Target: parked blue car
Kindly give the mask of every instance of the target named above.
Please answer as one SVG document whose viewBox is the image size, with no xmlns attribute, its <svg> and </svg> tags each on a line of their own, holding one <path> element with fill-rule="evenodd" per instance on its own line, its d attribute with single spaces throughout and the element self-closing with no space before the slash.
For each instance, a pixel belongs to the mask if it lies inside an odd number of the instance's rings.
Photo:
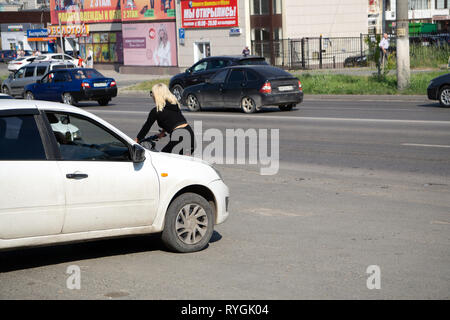
<svg viewBox="0 0 450 320">
<path fill-rule="evenodd" d="M 60 101 L 67 104 L 76 105 L 77 101 L 88 100 L 96 100 L 100 105 L 104 106 L 108 104 L 111 99 L 117 95 L 117 86 L 114 79 L 105 77 L 100 73 L 94 69 L 88 68 L 76 68 L 74 69 L 65 69 L 55 70 L 48 73 L 40 80 L 32 84 L 26 85 L 24 90 L 26 99 L 33 100 L 33 99 L 42 100 Z"/>
</svg>

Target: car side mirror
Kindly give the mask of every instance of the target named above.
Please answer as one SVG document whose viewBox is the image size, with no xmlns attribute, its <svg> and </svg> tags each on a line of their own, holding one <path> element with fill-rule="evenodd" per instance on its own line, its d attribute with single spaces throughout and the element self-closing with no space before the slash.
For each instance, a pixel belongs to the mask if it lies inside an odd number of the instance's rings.
<svg viewBox="0 0 450 320">
<path fill-rule="evenodd" d="M 193 73 L 192 72 L 192 71 L 189 67 L 188 70 L 187 68 L 185 72 L 189 74 Z"/>
<path fill-rule="evenodd" d="M 138 144 L 134 144 L 132 148 L 132 159 L 133 163 L 140 163 L 144 162 L 146 158 L 145 155 L 145 149 L 141 146 Z"/>
</svg>

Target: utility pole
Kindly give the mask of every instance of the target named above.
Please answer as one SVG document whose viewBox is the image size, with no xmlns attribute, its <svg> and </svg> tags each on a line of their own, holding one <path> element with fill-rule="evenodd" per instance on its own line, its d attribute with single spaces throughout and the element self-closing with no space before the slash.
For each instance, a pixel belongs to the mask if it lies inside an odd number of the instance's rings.
<svg viewBox="0 0 450 320">
<path fill-rule="evenodd" d="M 385 25 L 386 23 L 386 14 L 385 16 L 386 8 L 386 0 L 382 0 L 381 11 L 382 16 L 381 29 L 381 34 L 384 34 L 386 31 Z"/>
<path fill-rule="evenodd" d="M 409 32 L 408 9 L 408 0 L 396 0 L 396 17 L 397 35 L 396 39 L 397 63 L 397 86 L 398 90 L 402 90 L 406 89 L 409 85 L 410 79 L 410 66 L 409 43 Z"/>
</svg>

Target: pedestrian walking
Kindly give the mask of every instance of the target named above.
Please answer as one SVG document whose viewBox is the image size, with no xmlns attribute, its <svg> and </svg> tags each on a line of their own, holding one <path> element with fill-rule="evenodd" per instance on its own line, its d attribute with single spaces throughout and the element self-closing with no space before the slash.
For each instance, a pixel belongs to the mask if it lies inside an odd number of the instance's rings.
<svg viewBox="0 0 450 320">
<path fill-rule="evenodd" d="M 250 55 L 250 51 L 248 46 L 247 46 L 243 49 L 242 53 L 245 58 L 247 56 Z"/>
<path fill-rule="evenodd" d="M 383 69 L 387 61 L 388 55 L 389 44 L 388 35 L 387 33 L 384 33 L 382 38 L 379 44 L 380 52 L 380 66 L 383 66 Z"/>
</svg>

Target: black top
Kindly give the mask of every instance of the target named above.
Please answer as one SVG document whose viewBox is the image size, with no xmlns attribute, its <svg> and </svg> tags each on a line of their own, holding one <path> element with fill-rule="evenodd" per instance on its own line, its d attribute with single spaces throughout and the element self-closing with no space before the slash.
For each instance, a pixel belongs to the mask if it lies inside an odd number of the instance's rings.
<svg viewBox="0 0 450 320">
<path fill-rule="evenodd" d="M 166 102 L 166 105 L 162 111 L 158 112 L 156 107 L 151 110 L 146 121 L 137 136 L 138 140 L 144 139 L 146 135 L 152 126 L 155 121 L 157 121 L 159 127 L 160 127 L 170 134 L 172 133 L 173 129 L 182 124 L 188 123 L 182 114 L 180 109 L 179 109 L 178 105 Z"/>
</svg>

